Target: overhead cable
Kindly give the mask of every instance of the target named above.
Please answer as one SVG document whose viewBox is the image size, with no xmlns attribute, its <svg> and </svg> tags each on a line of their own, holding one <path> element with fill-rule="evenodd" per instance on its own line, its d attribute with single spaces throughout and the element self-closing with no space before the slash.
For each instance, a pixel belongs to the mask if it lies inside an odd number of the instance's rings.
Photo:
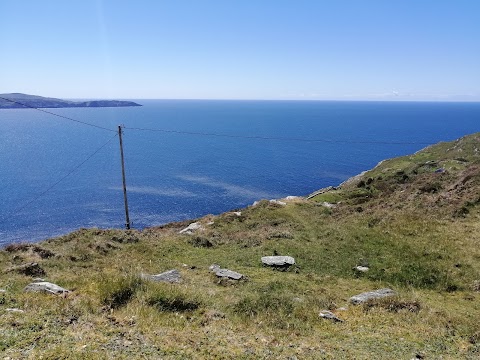
<svg viewBox="0 0 480 360">
<path fill-rule="evenodd" d="M 1 222 L 6 222 L 10 217 L 14 216 L 27 207 L 51 190 L 61 182 L 72 174 L 93 157 L 111 142 L 114 138 L 118 136 L 118 134 L 116 134 L 111 138 L 104 144 L 92 153 L 85 159 L 80 163 L 73 168 L 65 175 L 45 190 L 40 193 L 35 197 L 22 206 L 13 211 L 11 215 L 7 219 Z"/>
<path fill-rule="evenodd" d="M 52 115 L 71 121 L 83 124 L 89 126 L 112 132 L 117 132 L 115 130 L 104 127 L 86 122 L 78 120 L 65 116 L 58 114 L 42 109 L 22 103 L 14 100 L 2 97 L 0 97 L 0 99 L 11 102 L 21 106 L 33 109 Z"/>
<path fill-rule="evenodd" d="M 421 142 L 380 141 L 362 140 L 345 140 L 323 139 L 313 139 L 305 138 L 285 137 L 260 136 L 252 135 L 244 135 L 228 134 L 214 133 L 198 132 L 174 130 L 145 128 L 124 127 L 124 129 L 140 131 L 144 131 L 168 133 L 203 136 L 217 137 L 234 138 L 246 139 L 269 140 L 289 141 L 308 142 L 338 143 L 353 144 L 372 144 L 395 145 L 431 145 L 431 143 Z"/>
</svg>

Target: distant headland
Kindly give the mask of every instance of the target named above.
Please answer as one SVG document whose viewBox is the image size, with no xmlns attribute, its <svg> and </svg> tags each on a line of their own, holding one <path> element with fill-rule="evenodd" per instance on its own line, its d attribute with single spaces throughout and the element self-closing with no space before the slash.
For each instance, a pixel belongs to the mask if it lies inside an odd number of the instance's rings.
<svg viewBox="0 0 480 360">
<path fill-rule="evenodd" d="M 143 106 L 132 101 L 107 100 L 76 101 L 65 100 L 54 98 L 49 98 L 33 95 L 18 93 L 10 93 L 8 94 L 0 94 L 0 109 L 44 108 L 67 108 L 90 107 L 116 107 Z"/>
</svg>

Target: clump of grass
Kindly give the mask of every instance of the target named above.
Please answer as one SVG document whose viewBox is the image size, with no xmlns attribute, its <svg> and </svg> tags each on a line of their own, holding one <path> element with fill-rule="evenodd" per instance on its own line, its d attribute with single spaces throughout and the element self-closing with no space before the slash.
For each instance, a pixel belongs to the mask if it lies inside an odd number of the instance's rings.
<svg viewBox="0 0 480 360">
<path fill-rule="evenodd" d="M 147 300 L 147 304 L 156 308 L 157 310 L 167 312 L 184 312 L 193 311 L 199 308 L 202 304 L 201 299 L 195 298 L 191 295 L 181 291 L 173 286 L 167 286 L 159 286 L 154 289 L 153 292 L 148 295 Z"/>
<path fill-rule="evenodd" d="M 387 298 L 371 300 L 363 304 L 363 309 L 366 313 L 374 308 L 381 308 L 386 310 L 390 312 L 396 313 L 402 311 L 406 311 L 414 313 L 418 313 L 421 308 L 421 303 L 417 300 L 403 300 L 397 297 L 389 297 Z"/>
<path fill-rule="evenodd" d="M 127 275 L 128 276 L 108 277 L 104 277 L 98 284 L 100 301 L 104 305 L 112 309 L 118 308 L 128 303 L 143 282 L 139 276 Z"/>
<path fill-rule="evenodd" d="M 277 318 L 285 315 L 291 314 L 294 308 L 293 299 L 289 296 L 283 294 L 264 292 L 257 295 L 248 295 L 244 297 L 235 304 L 233 308 L 233 311 L 243 317 L 254 317 L 261 314 L 266 316 L 271 315 L 275 315 Z"/>
<path fill-rule="evenodd" d="M 208 237 L 200 236 L 194 236 L 188 240 L 188 243 L 193 246 L 196 247 L 210 248 L 214 246 L 214 243 L 207 238 Z"/>
<path fill-rule="evenodd" d="M 373 280 L 380 280 L 385 281 L 403 286 L 428 289 L 439 289 L 449 291 L 456 291 L 460 287 L 450 279 L 446 270 L 435 266 L 432 264 L 423 264 L 419 262 L 414 262 L 410 263 L 406 263 L 401 265 L 399 269 L 390 273 L 383 273 L 380 271 L 368 277 Z"/>
</svg>

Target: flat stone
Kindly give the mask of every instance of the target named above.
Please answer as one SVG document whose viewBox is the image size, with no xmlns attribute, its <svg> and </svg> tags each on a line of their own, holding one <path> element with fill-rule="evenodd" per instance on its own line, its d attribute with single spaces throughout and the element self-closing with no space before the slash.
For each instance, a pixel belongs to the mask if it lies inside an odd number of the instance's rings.
<svg viewBox="0 0 480 360">
<path fill-rule="evenodd" d="M 270 201 L 269 199 L 269 203 L 282 206 L 286 206 L 287 205 L 286 202 L 280 201 L 275 199 L 271 199 Z"/>
<path fill-rule="evenodd" d="M 16 308 L 6 308 L 5 311 L 8 312 L 20 313 L 24 313 L 24 310 L 23 310 Z"/>
<path fill-rule="evenodd" d="M 343 320 L 339 318 L 334 314 L 331 312 L 327 310 L 324 310 L 319 313 L 319 315 L 320 317 L 325 319 L 330 320 L 334 322 L 343 322 Z"/>
<path fill-rule="evenodd" d="M 381 289 L 369 292 L 362 293 L 358 295 L 353 296 L 350 298 L 350 302 L 355 305 L 361 304 L 373 299 L 378 299 L 392 296 L 396 296 L 396 292 L 391 289 L 387 288 L 382 288 L 384 289 Z"/>
<path fill-rule="evenodd" d="M 33 282 L 35 283 L 31 283 L 25 287 L 24 291 L 42 292 L 46 292 L 54 294 L 61 294 L 70 292 L 70 291 L 50 282 Z"/>
<path fill-rule="evenodd" d="M 209 268 L 212 272 L 214 272 L 217 277 L 233 279 L 234 280 L 239 280 L 245 277 L 243 275 L 239 273 L 228 269 L 224 269 L 220 268 L 220 266 L 216 264 L 212 264 Z"/>
<path fill-rule="evenodd" d="M 293 257 L 287 256 L 265 256 L 261 258 L 262 263 L 269 266 L 287 266 L 294 265 L 295 261 Z"/>
<path fill-rule="evenodd" d="M 364 273 L 369 271 L 369 267 L 363 266 L 357 266 L 353 269 L 355 270 L 359 272 L 360 272 Z"/>
<path fill-rule="evenodd" d="M 196 222 L 195 222 L 193 223 L 192 223 L 185 228 L 180 231 L 179 230 L 179 234 L 186 234 L 190 235 L 194 233 L 195 231 L 199 230 L 203 230 L 204 228 L 200 223 Z"/>
<path fill-rule="evenodd" d="M 153 281 L 160 282 L 177 283 L 181 282 L 181 275 L 178 270 L 174 269 L 155 275 L 148 275 L 142 274 L 142 278 Z"/>
<path fill-rule="evenodd" d="M 335 204 L 330 203 L 326 202 L 322 202 L 321 205 L 328 208 L 334 208 L 335 206 Z"/>
</svg>

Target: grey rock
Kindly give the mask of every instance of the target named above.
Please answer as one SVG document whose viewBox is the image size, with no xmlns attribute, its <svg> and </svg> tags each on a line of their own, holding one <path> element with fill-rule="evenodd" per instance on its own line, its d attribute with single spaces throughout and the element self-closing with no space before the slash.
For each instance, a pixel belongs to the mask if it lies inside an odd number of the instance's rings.
<svg viewBox="0 0 480 360">
<path fill-rule="evenodd" d="M 331 312 L 327 310 L 324 310 L 319 313 L 319 315 L 320 317 L 325 319 L 330 320 L 334 322 L 343 322 L 343 320 L 339 318 L 334 314 Z"/>
<path fill-rule="evenodd" d="M 262 263 L 269 266 L 287 266 L 294 265 L 295 261 L 293 257 L 287 256 L 265 256 L 261 258 Z"/>
<path fill-rule="evenodd" d="M 6 290 L 4 289 L 0 289 L 0 293 L 6 293 Z"/>
<path fill-rule="evenodd" d="M 328 208 L 335 208 L 335 204 L 330 203 L 326 202 L 322 202 L 321 205 Z"/>
<path fill-rule="evenodd" d="M 354 269 L 355 271 L 364 273 L 369 271 L 369 267 L 363 266 L 356 266 Z"/>
<path fill-rule="evenodd" d="M 35 283 L 31 283 L 25 287 L 24 291 L 42 292 L 46 292 L 54 294 L 62 294 L 70 292 L 70 291 L 50 282 L 33 282 Z"/>
<path fill-rule="evenodd" d="M 288 196 L 284 198 L 286 199 L 285 200 L 291 201 L 295 200 L 299 200 L 303 199 L 302 197 L 298 196 Z"/>
<path fill-rule="evenodd" d="M 369 292 L 362 293 L 358 295 L 353 296 L 350 298 L 350 302 L 355 305 L 361 304 L 370 300 L 374 299 L 378 299 L 393 296 L 397 294 L 392 289 L 386 288 L 382 288 L 384 289 L 381 289 Z"/>
<path fill-rule="evenodd" d="M 6 308 L 5 311 L 7 312 L 20 313 L 24 313 L 24 310 L 23 310 L 16 308 Z"/>
<path fill-rule="evenodd" d="M 209 268 L 212 272 L 214 272 L 217 277 L 226 278 L 228 278 L 234 280 L 240 280 L 245 277 L 243 275 L 239 273 L 228 269 L 224 269 L 220 268 L 220 266 L 216 264 L 212 264 Z"/>
<path fill-rule="evenodd" d="M 286 202 L 280 201 L 281 200 L 272 199 L 268 201 L 270 202 L 268 203 L 281 206 L 285 206 L 287 205 Z"/>
<path fill-rule="evenodd" d="M 174 269 L 155 275 L 148 275 L 142 274 L 142 278 L 158 282 L 178 283 L 182 281 L 181 275 L 178 270 Z"/>
<path fill-rule="evenodd" d="M 200 223 L 196 222 L 192 223 L 185 228 L 180 231 L 179 234 L 186 234 L 190 235 L 194 233 L 195 231 L 199 230 L 203 230 L 204 228 Z"/>
<path fill-rule="evenodd" d="M 221 267 L 217 264 L 212 264 L 209 268 L 209 270 L 215 272 L 215 271 L 220 269 Z"/>
<path fill-rule="evenodd" d="M 223 277 L 235 280 L 239 280 L 243 278 L 244 276 L 241 274 L 237 272 L 227 269 L 218 269 L 215 273 L 217 277 Z"/>
</svg>

